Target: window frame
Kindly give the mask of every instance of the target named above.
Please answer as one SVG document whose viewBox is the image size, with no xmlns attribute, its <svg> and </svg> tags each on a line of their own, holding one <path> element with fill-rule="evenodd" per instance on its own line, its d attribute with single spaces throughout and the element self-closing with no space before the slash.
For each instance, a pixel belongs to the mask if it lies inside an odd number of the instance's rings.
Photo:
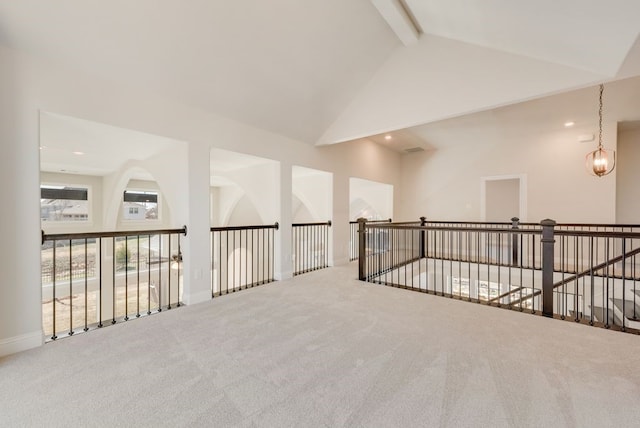
<svg viewBox="0 0 640 428">
<path fill-rule="evenodd" d="M 87 216 L 86 220 L 46 220 L 42 218 L 42 211 L 40 217 L 41 227 L 46 226 L 50 227 L 76 225 L 81 226 L 92 225 L 94 221 L 93 210 L 93 190 L 91 185 L 79 183 L 59 182 L 50 182 L 40 182 L 40 206 L 42 210 L 42 200 L 47 198 L 42 198 L 42 188 L 49 188 L 54 189 L 63 188 L 82 189 L 86 189 L 87 193 Z M 80 201 L 74 199 L 69 200 Z"/>
<path fill-rule="evenodd" d="M 125 224 L 131 225 L 132 224 L 158 224 L 162 222 L 162 196 L 159 189 L 154 189 L 134 187 L 126 187 L 122 194 L 121 205 L 121 221 Z M 128 219 L 125 215 L 125 209 L 127 209 L 126 203 L 132 203 L 125 200 L 126 192 L 143 194 L 147 193 L 156 195 L 156 202 L 157 218 L 153 219 L 141 218 L 143 219 Z"/>
</svg>

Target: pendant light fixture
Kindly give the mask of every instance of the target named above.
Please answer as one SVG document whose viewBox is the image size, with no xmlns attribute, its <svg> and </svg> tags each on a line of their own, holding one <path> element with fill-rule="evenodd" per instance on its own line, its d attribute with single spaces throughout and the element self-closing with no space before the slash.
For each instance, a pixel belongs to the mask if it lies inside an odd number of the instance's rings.
<svg viewBox="0 0 640 428">
<path fill-rule="evenodd" d="M 599 109 L 599 130 L 598 145 L 597 149 L 591 152 L 586 155 L 586 168 L 590 174 L 600 177 L 607 175 L 614 170 L 616 161 L 616 155 L 614 150 L 606 150 L 602 143 L 602 129 L 603 95 L 604 85 L 600 84 Z"/>
</svg>

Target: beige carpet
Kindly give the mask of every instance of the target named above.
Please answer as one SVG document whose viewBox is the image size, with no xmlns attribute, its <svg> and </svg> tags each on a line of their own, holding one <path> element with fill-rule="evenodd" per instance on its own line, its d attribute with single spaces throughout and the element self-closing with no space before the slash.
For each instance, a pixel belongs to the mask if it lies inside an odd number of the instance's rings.
<svg viewBox="0 0 640 428">
<path fill-rule="evenodd" d="M 327 269 L 220 298 L 51 343 L 34 350 L 0 359 L 0 427 L 44 426 L 122 426 L 359 427 L 570 426 L 575 427 L 638 426 L 640 419 L 640 337 L 636 336 L 356 281 L 354 265 Z"/>
</svg>

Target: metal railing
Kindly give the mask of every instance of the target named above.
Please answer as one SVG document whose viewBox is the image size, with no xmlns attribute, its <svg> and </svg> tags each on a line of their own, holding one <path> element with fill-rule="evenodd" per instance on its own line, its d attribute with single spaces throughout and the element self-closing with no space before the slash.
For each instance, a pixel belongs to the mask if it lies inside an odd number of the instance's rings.
<svg viewBox="0 0 640 428">
<path fill-rule="evenodd" d="M 359 238 L 359 277 L 362 280 L 523 311 L 626 331 L 640 332 L 640 232 L 640 225 L 558 224 L 548 219 L 538 224 L 488 223 L 427 222 L 422 218 L 421 225 L 373 224 L 361 220 Z"/>
<path fill-rule="evenodd" d="M 316 270 L 325 268 L 329 266 L 329 229 L 332 224 L 330 220 L 326 222 L 308 223 L 296 223 L 292 224 L 293 273 L 294 276 Z"/>
<path fill-rule="evenodd" d="M 616 228 L 602 226 L 596 230 L 568 230 L 560 225 L 560 230 L 551 229 L 555 241 L 553 257 L 556 269 L 553 278 L 553 313 L 562 318 L 604 327 L 635 331 L 640 330 L 640 288 L 638 284 L 640 276 L 640 232 L 611 231 Z M 640 230 L 637 226 L 632 230 Z"/>
<path fill-rule="evenodd" d="M 181 235 L 187 235 L 186 226 L 179 229 L 57 234 L 42 234 L 42 292 L 43 328 L 48 340 L 55 340 L 63 334 L 69 336 L 107 325 L 181 306 L 182 285 L 180 280 L 182 273 Z"/>
<path fill-rule="evenodd" d="M 358 220 L 354 221 L 350 221 L 350 256 L 349 260 L 352 261 L 357 260 L 359 256 L 358 235 Z M 391 218 L 384 220 L 367 220 L 369 224 L 382 223 L 391 223 L 392 219 Z"/>
<path fill-rule="evenodd" d="M 275 246 L 274 233 L 279 227 L 279 223 L 272 225 L 259 225 L 224 227 L 211 227 L 212 276 L 211 291 L 212 298 L 218 296 L 264 284 L 274 281 Z"/>
</svg>

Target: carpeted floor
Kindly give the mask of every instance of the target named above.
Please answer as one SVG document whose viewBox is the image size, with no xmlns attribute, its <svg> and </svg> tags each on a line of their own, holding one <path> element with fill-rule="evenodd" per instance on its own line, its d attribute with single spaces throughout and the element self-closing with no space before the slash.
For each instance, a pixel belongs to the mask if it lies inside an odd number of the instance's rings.
<svg viewBox="0 0 640 428">
<path fill-rule="evenodd" d="M 640 415 L 640 337 L 428 295 L 359 282 L 353 265 L 331 268 L 219 298 L 203 304 L 173 310 L 52 343 L 30 351 L 0 359 L 0 427 L 180 426 L 243 427 L 428 427 L 639 426 Z"/>
</svg>

